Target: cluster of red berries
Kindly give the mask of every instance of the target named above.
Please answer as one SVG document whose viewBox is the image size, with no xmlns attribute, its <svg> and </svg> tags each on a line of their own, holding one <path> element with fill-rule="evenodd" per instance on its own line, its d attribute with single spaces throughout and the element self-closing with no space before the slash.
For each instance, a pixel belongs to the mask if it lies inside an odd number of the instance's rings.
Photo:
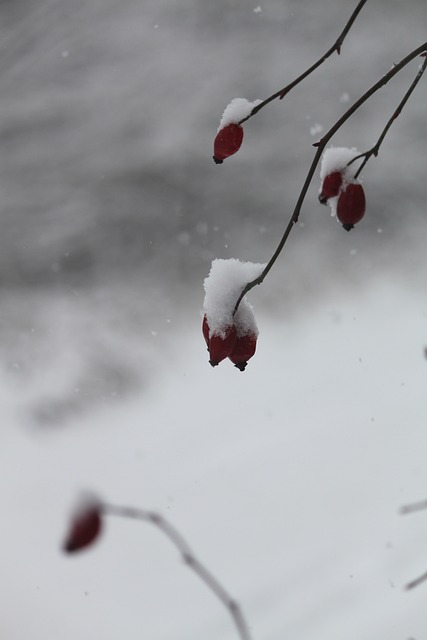
<svg viewBox="0 0 427 640">
<path fill-rule="evenodd" d="M 326 175 L 323 181 L 319 197 L 320 203 L 325 204 L 332 198 L 337 198 L 336 207 L 336 215 L 345 230 L 350 231 L 364 216 L 366 209 L 366 201 L 364 191 L 362 185 L 357 180 L 349 181 L 345 179 L 346 166 L 341 170 L 336 170 Z"/>
<path fill-rule="evenodd" d="M 202 326 L 202 331 L 206 342 L 210 357 L 209 363 L 212 367 L 216 366 L 222 361 L 228 357 L 231 361 L 240 371 L 244 371 L 250 358 L 255 354 L 256 348 L 257 337 L 255 333 L 251 331 L 242 331 L 241 327 L 234 324 L 223 327 L 221 333 L 212 333 L 209 326 L 207 316 L 204 315 Z"/>
</svg>

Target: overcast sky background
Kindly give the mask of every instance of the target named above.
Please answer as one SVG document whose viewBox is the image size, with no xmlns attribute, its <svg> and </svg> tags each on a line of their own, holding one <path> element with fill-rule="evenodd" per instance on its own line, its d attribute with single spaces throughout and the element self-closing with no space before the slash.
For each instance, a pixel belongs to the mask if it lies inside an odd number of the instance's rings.
<svg viewBox="0 0 427 640">
<path fill-rule="evenodd" d="M 425 630 L 425 587 L 407 594 L 401 587 L 427 568 L 426 514 L 401 518 L 398 506 L 427 496 L 425 458 L 427 305 L 426 296 L 425 78 L 392 128 L 377 159 L 371 159 L 363 174 L 368 213 L 356 229 L 347 234 L 317 201 L 318 179 L 311 185 L 297 226 L 266 283 L 250 294 L 261 333 L 258 352 L 243 375 L 227 363 L 211 370 L 200 329 L 204 281 L 213 258 L 233 257 L 260 263 L 269 259 L 289 219 L 314 153 L 312 143 L 379 77 L 425 39 L 426 2 L 368 0 L 338 56 L 334 56 L 283 101 L 273 102 L 245 125 L 245 142 L 237 155 L 217 167 L 212 160 L 212 144 L 223 109 L 233 97 L 264 98 L 294 79 L 331 46 L 357 3 L 334 0 L 248 1 L 48 0 L 0 1 L 0 216 L 0 376 L 3 413 L 0 446 L 0 500 L 2 507 L 0 566 L 0 635 L 7 640 L 148 638 L 155 640 L 237 637 L 227 615 L 154 530 L 112 521 L 102 545 L 78 559 L 64 558 L 59 551 L 69 507 L 80 489 L 95 489 L 103 498 L 160 510 L 179 527 L 200 556 L 244 607 L 254 638 L 309 640 L 421 639 Z M 415 75 L 419 61 L 415 61 L 361 109 L 332 141 L 364 150 L 372 146 Z"/>
</svg>

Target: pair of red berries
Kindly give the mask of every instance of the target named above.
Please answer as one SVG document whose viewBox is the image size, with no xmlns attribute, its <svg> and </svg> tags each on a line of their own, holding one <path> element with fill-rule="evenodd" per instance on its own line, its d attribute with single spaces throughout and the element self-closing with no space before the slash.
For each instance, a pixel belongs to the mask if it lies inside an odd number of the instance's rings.
<svg viewBox="0 0 427 640">
<path fill-rule="evenodd" d="M 228 357 L 240 371 L 244 371 L 250 358 L 255 354 L 256 348 L 257 337 L 254 332 L 249 332 L 241 334 L 234 323 L 223 328 L 221 333 L 213 334 L 210 329 L 206 315 L 204 315 L 202 326 L 202 330 L 208 349 L 210 357 L 209 362 L 213 367 L 218 365 L 220 362 Z"/>
<path fill-rule="evenodd" d="M 358 182 L 346 182 L 344 178 L 345 167 L 342 171 L 334 171 L 324 177 L 319 197 L 320 203 L 326 204 L 329 199 L 338 197 L 336 205 L 336 215 L 345 230 L 350 231 L 364 217 L 366 209 L 366 201 L 364 191 L 362 185 Z"/>
</svg>

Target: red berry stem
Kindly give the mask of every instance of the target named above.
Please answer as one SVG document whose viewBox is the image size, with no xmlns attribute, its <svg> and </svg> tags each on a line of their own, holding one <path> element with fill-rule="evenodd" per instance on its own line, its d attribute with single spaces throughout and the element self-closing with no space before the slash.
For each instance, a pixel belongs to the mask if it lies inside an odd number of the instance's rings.
<svg viewBox="0 0 427 640">
<path fill-rule="evenodd" d="M 296 86 L 301 82 L 320 66 L 335 52 L 339 55 L 341 50 L 341 47 L 349 31 L 367 0 L 360 0 L 343 30 L 334 44 L 321 58 L 293 81 L 254 107 L 248 116 L 238 122 L 239 126 L 255 115 L 265 106 L 277 98 L 282 99 Z"/>
<path fill-rule="evenodd" d="M 197 559 L 186 540 L 176 528 L 166 519 L 161 515 L 152 511 L 117 505 L 103 503 L 102 506 L 103 513 L 123 518 L 137 520 L 150 523 L 157 527 L 171 542 L 178 550 L 184 562 L 206 585 L 219 599 L 229 612 L 237 629 L 240 640 L 252 640 L 247 623 L 239 606 L 213 574 Z"/>
<path fill-rule="evenodd" d="M 325 148 L 328 143 L 337 132 L 358 109 L 373 95 L 384 86 L 408 64 L 415 58 L 427 51 L 427 41 L 411 52 L 383 76 L 362 95 L 339 119 L 326 133 L 321 140 L 313 144 L 317 149 L 302 188 L 293 212 L 282 237 L 273 255 L 267 264 L 263 272 L 255 279 L 247 284 L 242 291 L 237 301 L 233 312 L 236 313 L 242 299 L 251 289 L 263 282 L 279 256 L 288 238 L 293 227 L 298 221 L 302 205 L 318 164 Z"/>
</svg>

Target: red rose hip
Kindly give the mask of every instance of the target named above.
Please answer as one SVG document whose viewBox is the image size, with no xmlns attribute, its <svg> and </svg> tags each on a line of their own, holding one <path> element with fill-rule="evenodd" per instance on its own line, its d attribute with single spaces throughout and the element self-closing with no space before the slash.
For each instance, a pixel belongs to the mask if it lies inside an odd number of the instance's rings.
<svg viewBox="0 0 427 640">
<path fill-rule="evenodd" d="M 228 157 L 235 154 L 240 148 L 243 138 L 243 128 L 235 123 L 230 123 L 218 132 L 214 141 L 214 153 L 213 158 L 216 164 L 220 164 Z"/>
<path fill-rule="evenodd" d="M 256 348 L 257 336 L 253 333 L 237 337 L 235 346 L 229 358 L 240 371 L 244 371 L 248 363 L 248 360 L 255 354 Z"/>
<path fill-rule="evenodd" d="M 366 201 L 364 191 L 362 185 L 359 183 L 350 183 L 341 193 L 338 199 L 337 206 L 337 217 L 345 230 L 350 231 L 364 216 L 366 208 Z"/>
<path fill-rule="evenodd" d="M 229 356 L 233 351 L 237 338 L 235 325 L 232 325 L 224 329 L 224 335 L 211 335 L 209 343 L 209 350 L 210 358 L 209 362 L 213 367 L 218 365 L 223 360 Z"/>
<path fill-rule="evenodd" d="M 326 176 L 323 181 L 320 193 L 318 199 L 321 204 L 326 204 L 329 199 L 338 195 L 342 186 L 343 177 L 341 171 L 334 171 Z"/>
<path fill-rule="evenodd" d="M 217 365 L 231 354 L 235 346 L 237 337 L 236 328 L 233 324 L 222 328 L 220 332 L 212 334 L 209 325 L 206 314 L 203 319 L 202 328 L 202 332 L 207 345 L 210 357 L 209 362 L 213 367 Z"/>
</svg>

